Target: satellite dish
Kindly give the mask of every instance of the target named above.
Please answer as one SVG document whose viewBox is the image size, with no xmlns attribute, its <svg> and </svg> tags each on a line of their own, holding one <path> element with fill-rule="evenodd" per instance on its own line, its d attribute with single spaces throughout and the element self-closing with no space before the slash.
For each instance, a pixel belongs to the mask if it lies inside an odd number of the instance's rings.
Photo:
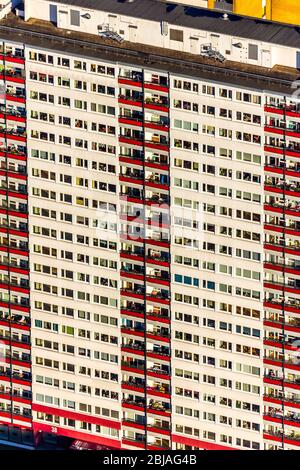
<svg viewBox="0 0 300 470">
<path fill-rule="evenodd" d="M 91 19 L 91 15 L 88 13 L 81 15 L 81 17 L 87 19 Z"/>
</svg>

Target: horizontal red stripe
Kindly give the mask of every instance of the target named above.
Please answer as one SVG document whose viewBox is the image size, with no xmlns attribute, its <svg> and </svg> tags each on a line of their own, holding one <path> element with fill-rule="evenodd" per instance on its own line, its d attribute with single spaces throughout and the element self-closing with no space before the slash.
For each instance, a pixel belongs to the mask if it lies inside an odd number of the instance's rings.
<svg viewBox="0 0 300 470">
<path fill-rule="evenodd" d="M 55 426 L 34 422 L 33 425 L 33 429 L 36 433 L 41 431 L 62 436 L 64 436 L 88 442 L 107 446 L 117 448 L 115 449 L 120 449 L 121 445 L 120 441 L 112 439 L 81 432 L 71 430 Z"/>
<path fill-rule="evenodd" d="M 208 450 L 239 450 L 235 448 L 212 443 L 184 436 L 176 435 L 177 434 L 172 434 L 172 441 L 174 442 L 183 444 L 200 448 Z"/>
<path fill-rule="evenodd" d="M 94 417 L 94 416 L 84 414 L 56 408 L 47 406 L 45 406 L 34 403 L 32 406 L 32 411 L 42 412 L 66 418 L 69 418 L 74 420 L 83 421 L 104 426 L 115 429 L 121 429 L 121 423 L 112 421 L 106 419 Z"/>
</svg>

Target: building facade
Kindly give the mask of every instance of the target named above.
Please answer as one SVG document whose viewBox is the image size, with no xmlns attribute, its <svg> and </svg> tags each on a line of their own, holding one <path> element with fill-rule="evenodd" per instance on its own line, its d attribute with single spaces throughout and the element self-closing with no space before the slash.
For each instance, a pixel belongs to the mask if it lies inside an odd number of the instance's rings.
<svg viewBox="0 0 300 470">
<path fill-rule="evenodd" d="M 121 3 L 113 0 L 33 1 L 25 1 L 24 20 L 12 12 L 0 22 L 1 97 L 0 128 L 1 187 L 0 384 L 0 438 L 31 446 L 43 442 L 58 445 L 63 438 L 104 448 L 164 450 L 171 449 L 299 449 L 300 364 L 298 354 L 300 333 L 299 246 L 299 202 L 300 110 L 297 96 L 298 32 L 287 26 L 263 24 L 257 33 L 253 20 L 241 19 L 241 38 L 236 24 L 216 14 L 206 26 L 205 9 L 190 18 L 189 11 L 180 6 L 170 10 L 164 3 L 149 0 Z"/>
</svg>

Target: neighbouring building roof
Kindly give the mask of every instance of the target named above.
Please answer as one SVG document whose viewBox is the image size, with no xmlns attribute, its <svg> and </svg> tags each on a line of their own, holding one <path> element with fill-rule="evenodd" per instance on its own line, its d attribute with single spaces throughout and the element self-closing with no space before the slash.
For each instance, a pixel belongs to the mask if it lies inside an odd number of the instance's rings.
<svg viewBox="0 0 300 470">
<path fill-rule="evenodd" d="M 258 41 L 267 42 L 300 49 L 300 27 L 273 22 L 265 20 L 229 14 L 229 21 L 222 20 L 223 13 L 209 10 L 204 8 L 200 8 L 155 0 L 135 0 L 129 3 L 125 0 L 45 0 L 54 3 L 59 3 L 76 7 L 80 7 L 88 9 L 104 11 L 116 14 L 154 21 L 165 21 L 174 25 L 234 36 L 251 39 Z"/>
</svg>

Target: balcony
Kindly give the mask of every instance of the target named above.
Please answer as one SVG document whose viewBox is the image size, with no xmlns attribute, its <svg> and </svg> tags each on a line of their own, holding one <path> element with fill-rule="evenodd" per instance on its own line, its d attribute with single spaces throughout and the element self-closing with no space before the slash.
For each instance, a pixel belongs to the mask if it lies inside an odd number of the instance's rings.
<svg viewBox="0 0 300 470">
<path fill-rule="evenodd" d="M 275 336 L 271 334 L 272 335 L 266 336 L 264 338 L 264 344 L 267 345 L 281 348 L 291 350 L 295 350 L 295 352 L 298 348 L 292 345 L 300 338 L 296 337 L 295 337 L 287 339 L 287 340 L 279 336 Z"/>
<path fill-rule="evenodd" d="M 170 197 L 166 194 L 160 193 L 162 194 L 153 193 L 150 197 L 146 197 L 145 199 L 146 203 L 147 203 L 150 205 L 154 204 L 155 205 L 162 205 L 169 206 L 170 204 Z"/>
<path fill-rule="evenodd" d="M 4 106 L 0 104 L 0 114 L 6 115 L 6 116 L 15 118 L 24 118 L 24 121 L 27 115 L 26 113 L 26 109 L 24 107 L 24 109 L 20 107 L 19 108 L 9 107 Z"/>
<path fill-rule="evenodd" d="M 267 364 L 272 364 L 280 367 L 284 365 L 286 368 L 291 369 L 300 370 L 300 365 L 294 358 L 290 358 L 278 356 L 268 355 L 270 356 L 264 356 L 264 363 Z"/>
<path fill-rule="evenodd" d="M 155 287 L 147 286 L 153 290 L 148 290 L 146 296 L 155 300 L 170 300 L 170 294 L 168 290 L 163 288 Z"/>
<path fill-rule="evenodd" d="M 0 413 L 2 413 L 11 415 L 15 417 L 15 419 L 18 419 L 18 417 L 22 418 L 26 418 L 29 420 L 33 419 L 32 418 L 32 415 L 29 409 L 27 412 L 26 410 L 20 411 L 22 410 L 12 408 L 8 406 L 6 407 L 2 406 L 1 408 L 0 406 Z"/>
<path fill-rule="evenodd" d="M 15 145 L 10 145 L 4 146 L 1 142 L 0 145 L 0 152 L 8 154 L 13 157 L 19 158 L 24 157 L 26 157 L 26 149 L 25 147 L 23 148 L 16 147 Z"/>
<path fill-rule="evenodd" d="M 121 259 L 122 258 L 126 258 L 138 261 L 144 261 L 144 253 L 143 249 L 141 249 L 135 248 L 137 249 L 124 249 L 120 250 Z"/>
<path fill-rule="evenodd" d="M 130 343 L 122 343 L 121 346 L 121 350 L 125 352 L 129 352 L 133 354 L 137 353 L 139 355 L 145 355 L 145 346 L 144 344 Z"/>
<path fill-rule="evenodd" d="M 137 127 L 142 127 L 143 125 L 143 113 L 141 112 L 136 112 L 132 111 L 131 113 L 121 114 L 120 114 L 118 119 L 120 124 L 122 125 L 123 124 L 129 125 Z"/>
<path fill-rule="evenodd" d="M 6 135 L 7 139 L 14 138 L 15 138 L 18 140 L 25 141 L 26 139 L 26 134 L 27 136 L 25 129 L 9 128 L 1 127 L 1 124 L 0 126 L 0 136 L 2 135 Z"/>
<path fill-rule="evenodd" d="M 136 335 L 141 336 L 143 335 L 145 331 L 144 328 L 144 324 L 138 320 L 129 320 L 123 319 L 122 321 L 121 330 L 123 333 Z"/>
<path fill-rule="evenodd" d="M 154 366 L 152 368 L 148 368 L 147 371 L 147 375 L 151 377 L 163 378 L 165 380 L 169 380 L 170 378 L 170 370 L 169 368 L 165 368 Z"/>
<path fill-rule="evenodd" d="M 293 405 L 296 405 L 295 408 L 299 408 L 300 398 L 299 394 L 297 396 L 293 394 L 289 396 L 283 396 L 282 392 L 278 391 L 279 392 L 275 391 L 277 392 L 275 393 L 264 394 L 265 401 L 276 402 L 276 403 L 281 402 L 278 404 L 283 404 L 288 407 L 293 407 Z M 288 418 L 292 421 L 294 416 L 294 420 L 296 421 L 296 415 L 299 422 L 300 424 L 300 415 L 295 412 L 291 411 L 287 414 L 291 416 Z M 286 380 L 284 380 L 284 384 L 286 384 L 289 382 Z M 282 379 L 278 382 L 282 382 Z"/>
<path fill-rule="evenodd" d="M 162 263 L 165 265 L 169 266 L 170 260 L 170 255 L 168 251 L 165 251 L 161 249 L 148 249 L 147 252 L 146 258 L 146 262 L 151 264 Z"/>
<path fill-rule="evenodd" d="M 268 217 L 269 221 L 267 221 L 264 225 L 264 229 L 268 232 L 272 232 L 272 235 L 285 232 L 286 235 L 295 235 L 297 236 L 300 231 L 300 225 L 298 221 L 295 221 L 291 219 L 286 219 L 285 221 L 278 217 Z"/>
<path fill-rule="evenodd" d="M 126 445 L 140 448 L 145 449 L 146 443 L 146 438 L 145 436 L 141 436 L 138 438 L 135 436 L 134 438 L 126 436 L 126 433 L 125 433 L 122 439 L 123 446 L 124 445 Z"/>
<path fill-rule="evenodd" d="M 269 289 L 282 291 L 285 290 L 285 292 L 294 293 L 300 293 L 300 286 L 298 285 L 298 281 L 297 281 L 293 279 L 285 279 L 285 282 L 278 282 L 273 280 L 265 279 L 264 284 L 265 289 Z"/>
<path fill-rule="evenodd" d="M 120 162 L 123 162 L 131 164 L 132 162 L 136 165 L 141 165 L 144 158 L 144 154 L 143 150 L 138 149 L 134 149 L 125 147 L 126 148 L 123 147 L 119 155 Z"/>
<path fill-rule="evenodd" d="M 122 306 L 121 309 L 121 314 L 124 315 L 132 316 L 138 318 L 143 318 L 144 316 L 145 308 L 144 304 L 134 304 L 133 302 L 131 306 L 129 301 L 128 303 L 130 305 Z"/>
<path fill-rule="evenodd" d="M 10 370 L 0 370 L 0 379 L 1 381 L 1 377 L 5 377 L 9 378 L 14 381 L 14 380 L 18 380 L 26 382 L 31 382 L 31 374 L 27 372 L 13 372 Z"/>
<path fill-rule="evenodd" d="M 145 99 L 144 105 L 146 109 L 157 109 L 164 112 L 168 112 L 169 102 L 169 101 L 167 97 L 159 96 L 154 95 L 156 96 L 146 96 Z"/>
<path fill-rule="evenodd" d="M 276 243 L 271 241 L 267 241 L 264 245 L 265 250 L 274 251 L 274 252 L 283 253 L 283 251 L 284 251 L 289 254 L 296 256 L 298 256 L 298 252 L 300 251 L 300 244 L 299 246 L 296 239 L 294 246 L 290 244 L 286 245 L 283 243 Z"/>
<path fill-rule="evenodd" d="M 31 321 L 30 317 L 27 317 L 19 315 L 9 314 L 10 313 L 5 314 L 4 312 L 0 313 L 0 323 L 2 322 L 13 325 L 17 327 L 22 327 L 22 329 L 24 328 L 29 329 L 30 325 L 31 325 Z"/>
<path fill-rule="evenodd" d="M 148 335 L 154 338 L 161 339 L 170 339 L 171 335 L 170 336 L 170 331 L 168 327 L 163 327 L 159 328 L 156 328 L 151 330 L 147 330 L 147 337 Z"/>
<path fill-rule="evenodd" d="M 299 217 L 300 207 L 300 203 L 299 203 L 295 201 L 293 202 L 289 202 L 284 205 L 284 204 L 277 202 L 267 202 L 264 206 L 265 211 L 268 212 L 276 212 L 281 214 L 285 213 L 290 215 Z"/>
<path fill-rule="evenodd" d="M 299 134 L 300 132 L 300 124 L 296 121 L 289 120 L 285 123 L 284 121 L 279 119 L 271 118 L 266 121 L 265 126 L 265 130 L 267 133 L 269 128 L 271 132 L 279 130 L 278 131 L 283 134 L 285 130 L 287 134 L 288 135 L 290 134 L 288 133 L 295 134 Z"/>
<path fill-rule="evenodd" d="M 300 178 L 300 166 L 297 162 L 289 160 L 284 163 L 282 160 L 280 160 L 276 163 L 267 162 L 264 168 L 264 169 L 266 173 L 270 173 L 278 175 L 283 175 L 284 170 L 287 177 L 297 178 Z"/>
<path fill-rule="evenodd" d="M 267 113 L 284 114 L 284 111 L 285 112 L 287 116 L 291 116 L 300 117 L 300 107 L 298 103 L 289 103 L 270 101 L 265 106 L 265 110 Z"/>
<path fill-rule="evenodd" d="M 122 200 L 128 201 L 129 202 L 133 202 L 141 204 L 143 203 L 143 195 L 142 191 L 136 188 L 126 188 L 126 190 L 121 190 L 120 196 Z"/>
<path fill-rule="evenodd" d="M 143 99 L 143 95 L 142 93 L 132 94 L 128 93 L 124 94 L 120 93 L 122 94 L 119 94 L 118 100 L 120 104 L 125 104 L 131 106 L 135 106 L 142 107 Z"/>
<path fill-rule="evenodd" d="M 2 204 L 0 201 L 0 210 L 15 212 L 21 213 L 23 214 L 27 214 L 28 210 L 28 208 L 26 204 L 9 204 L 3 201 L 2 200 Z"/>
<path fill-rule="evenodd" d="M 14 343 L 18 343 L 29 346 L 31 344 L 30 341 L 30 337 L 28 336 L 23 335 L 20 337 L 15 336 L 17 335 L 10 334 L 10 332 L 6 332 L 7 334 L 0 333 L 0 339 L 1 339 L 8 342 Z"/>
<path fill-rule="evenodd" d="M 164 403 L 161 401 L 159 401 L 152 399 L 151 398 L 147 407 L 147 410 L 150 412 L 156 413 L 157 412 L 166 414 L 170 414 L 171 412 L 171 408 L 169 403 Z"/>
<path fill-rule="evenodd" d="M 295 142 L 290 142 L 287 146 L 282 143 L 277 143 L 267 142 L 265 145 L 265 151 L 269 153 L 273 153 L 283 155 L 284 153 L 288 156 L 294 156 L 299 157 L 300 151 L 300 144 L 299 144 Z"/>
<path fill-rule="evenodd" d="M 274 412 L 270 412 L 268 413 L 264 413 L 264 419 L 268 421 L 271 421 L 284 424 L 286 426 L 295 426 L 299 427 L 300 425 L 300 416 L 293 412 L 291 412 L 285 415 Z M 300 433 L 299 435 L 299 440 L 300 438 Z"/>
<path fill-rule="evenodd" d="M 165 132 L 169 130 L 169 122 L 168 118 L 163 117 L 159 117 L 161 118 L 149 120 L 145 119 L 144 122 L 145 127 L 146 129 L 150 129 L 159 130 Z"/>
<path fill-rule="evenodd" d="M 136 397 L 136 399 L 128 398 L 124 398 L 122 401 L 123 408 L 124 406 L 125 408 L 127 404 L 128 406 L 129 407 L 134 409 L 138 408 L 142 411 L 145 410 L 145 400 L 144 398 Z"/>
<path fill-rule="evenodd" d="M 168 399 L 170 397 L 171 389 L 169 385 L 165 383 L 158 383 L 151 386 L 147 386 L 147 390 L 150 395 L 152 394 L 158 396 L 164 396 L 164 395 L 168 396 Z"/>
<path fill-rule="evenodd" d="M 300 276 L 300 266 L 299 266 L 294 262 L 287 263 L 283 263 L 279 261 L 278 262 L 272 261 L 265 261 L 264 264 L 264 269 L 267 270 L 271 270 L 278 271 L 282 272 L 284 270 L 285 272 L 298 274 L 298 272 Z"/>
<path fill-rule="evenodd" d="M 122 381 L 122 387 L 126 389 L 132 389 L 139 392 L 144 393 L 145 385 L 145 380 L 143 379 L 139 379 L 132 377 L 131 376 L 130 380 L 126 380 Z"/>
<path fill-rule="evenodd" d="M 143 279 L 144 277 L 145 270 L 144 266 L 136 265 L 131 265 L 122 263 L 121 268 L 121 275 L 124 277 L 129 276 L 127 277 L 132 277 L 138 279 Z"/>
<path fill-rule="evenodd" d="M 162 136 L 156 138 L 154 137 L 151 139 L 145 139 L 144 144 L 145 142 L 145 147 L 148 149 L 156 149 L 162 151 L 168 152 L 169 150 L 169 143 L 168 139 L 167 139 Z"/>
<path fill-rule="evenodd" d="M 169 159 L 168 155 L 157 155 L 153 154 L 152 156 L 147 156 L 145 159 L 145 164 L 146 168 L 150 168 L 167 171 L 169 170 Z"/>
<path fill-rule="evenodd" d="M 7 86 L 6 95 L 7 100 L 15 101 L 19 102 L 24 103 L 26 98 L 25 89 L 24 91 L 11 89 L 8 87 Z"/>
<path fill-rule="evenodd" d="M 135 71 L 127 72 L 129 71 L 124 71 L 119 73 L 118 82 L 121 84 L 127 84 L 133 86 L 142 86 L 143 78 L 143 72 Z"/>
<path fill-rule="evenodd" d="M 5 249 L 2 251 L 6 251 L 7 252 L 9 250 L 13 253 L 17 251 L 28 252 L 29 248 L 28 244 L 27 242 L 23 242 L 19 241 L 21 242 L 17 244 L 13 243 L 13 244 L 4 243 L 0 243 L 0 247 Z M 23 257 L 23 254 L 22 255 Z"/>
<path fill-rule="evenodd" d="M 284 193 L 288 195 L 293 196 L 296 198 L 300 197 L 300 183 L 295 182 L 291 183 L 285 182 L 277 182 L 273 180 L 267 180 L 265 183 L 264 190 L 267 192 L 275 193 L 279 194 Z"/>
<path fill-rule="evenodd" d="M 18 67 L 13 67 L 5 66 L 5 67 L 0 65 L 0 76 L 17 78 L 21 78 L 25 79 L 26 77 L 24 69 L 16 68 Z"/>
<path fill-rule="evenodd" d="M 142 361 L 128 361 L 122 360 L 121 365 L 121 369 L 124 370 L 130 370 L 135 371 L 138 373 L 144 373 L 145 363 Z"/>
<path fill-rule="evenodd" d="M 4 171 L 5 172 L 14 173 L 20 175 L 27 176 L 27 169 L 25 165 L 16 165 L 12 163 L 10 163 L 6 164 L 4 161 L 0 161 L 0 172 Z"/>
<path fill-rule="evenodd" d="M 170 355 L 171 353 L 170 348 L 166 346 L 161 346 L 161 347 L 155 344 L 153 349 L 147 349 L 147 358 L 157 359 L 163 361 L 163 362 L 167 362 L 169 363 L 171 359 Z"/>
<path fill-rule="evenodd" d="M 142 430 L 144 430 L 146 425 L 145 423 L 145 419 L 143 417 L 135 419 L 133 418 L 124 417 L 122 420 L 122 424 L 123 426 L 136 428 Z"/>
<path fill-rule="evenodd" d="M 148 440 L 147 450 L 157 450 L 157 451 L 161 450 L 165 450 L 170 449 L 170 442 L 163 440 L 164 441 L 160 440 L 156 439 L 157 440 Z"/>
<path fill-rule="evenodd" d="M 284 317 L 279 315 L 275 316 L 275 315 L 270 314 L 266 316 L 265 315 L 264 321 L 266 325 L 269 322 L 273 323 L 277 323 L 281 328 L 284 324 L 285 326 L 286 327 L 291 326 L 295 328 L 297 331 L 298 327 L 300 330 L 300 319 L 296 318 L 288 317 Z"/>
<path fill-rule="evenodd" d="M 20 194 L 27 195 L 27 188 L 25 184 L 17 184 L 19 185 L 13 184 L 12 184 L 7 185 L 3 180 L 1 181 L 0 182 L 0 190 L 7 192 L 16 193 L 16 196 L 14 194 L 14 197 L 18 197 L 17 195 Z"/>
<path fill-rule="evenodd" d="M 147 430 L 153 433 L 163 434 L 166 435 L 170 435 L 171 427 L 170 429 L 170 424 L 169 422 L 165 422 L 155 421 L 152 423 L 148 421 L 147 426 Z"/>
<path fill-rule="evenodd" d="M 296 300 L 297 299 L 291 300 L 285 300 L 273 298 L 266 298 L 264 302 L 265 307 L 269 308 L 268 307 L 281 310 L 285 310 L 289 312 L 291 312 L 300 313 L 300 301 Z"/>
<path fill-rule="evenodd" d="M 145 183 L 146 181 L 146 186 L 156 188 L 164 189 L 168 189 L 170 184 L 168 176 L 163 174 L 154 173 L 147 176 L 146 174 Z"/>
<path fill-rule="evenodd" d="M 133 169 L 132 170 L 126 169 L 126 171 L 122 171 L 119 176 L 120 181 L 122 182 L 126 182 L 134 184 L 143 185 L 144 181 L 144 175 L 143 171 L 139 170 Z"/>
<path fill-rule="evenodd" d="M 156 79 L 144 80 L 144 84 L 145 90 L 154 90 L 161 91 L 167 93 L 168 91 L 168 81 L 167 77 L 160 77 Z"/>
<path fill-rule="evenodd" d="M 2 266 L 6 266 L 11 268 L 15 268 L 23 270 L 28 270 L 29 268 L 29 261 L 19 260 L 19 262 L 12 260 L 9 262 L 5 259 L 1 259 L 0 261 L 0 265 Z M 0 226 L 1 228 L 1 223 Z"/>
<path fill-rule="evenodd" d="M 162 272 L 152 273 L 146 274 L 146 281 L 150 283 L 155 284 L 167 286 L 169 286 L 170 282 L 170 278 L 171 280 L 169 273 L 168 273 L 164 271 Z"/>
<path fill-rule="evenodd" d="M 149 305 L 146 312 L 148 320 L 154 322 L 164 320 L 169 320 L 170 318 L 170 313 L 168 308 L 166 308 L 159 306 L 151 306 Z"/>
<path fill-rule="evenodd" d="M 21 391 L 17 390 L 12 390 L 12 392 L 10 387 L 9 387 L 5 389 L 3 386 L 0 386 L 0 397 L 2 396 L 3 398 L 8 397 L 13 400 L 19 401 L 17 400 L 20 399 L 20 401 L 31 401 L 32 399 L 32 394 L 30 391 L 24 390 Z"/>
<path fill-rule="evenodd" d="M 30 305 L 29 300 L 30 299 L 25 298 L 21 298 L 21 300 L 18 300 L 18 299 L 2 297 L 1 299 L 0 297 L 0 303 L 10 305 L 13 309 L 14 307 L 18 310 L 19 308 L 16 307 L 20 307 L 20 309 L 21 311 L 24 307 L 26 312 Z"/>
<path fill-rule="evenodd" d="M 10 47 L 12 46 L 7 46 L 1 45 L 0 48 L 0 54 L 4 55 L 6 59 L 7 58 L 15 58 L 24 59 L 24 52 L 22 49 L 14 48 Z"/>
</svg>

